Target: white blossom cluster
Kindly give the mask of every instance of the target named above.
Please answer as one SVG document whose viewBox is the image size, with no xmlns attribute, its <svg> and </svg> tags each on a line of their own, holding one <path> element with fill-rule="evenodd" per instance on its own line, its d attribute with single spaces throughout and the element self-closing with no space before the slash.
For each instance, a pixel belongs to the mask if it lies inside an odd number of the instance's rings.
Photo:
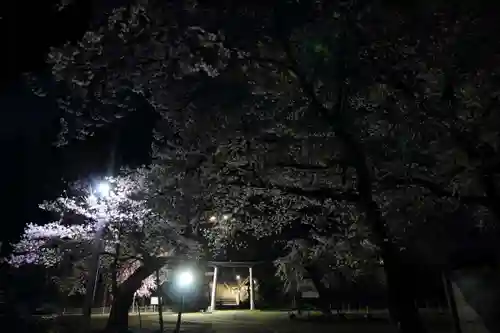
<svg viewBox="0 0 500 333">
<path fill-rule="evenodd" d="M 58 221 L 43 225 L 43 226 L 30 223 L 25 228 L 22 238 L 14 247 L 14 253 L 9 260 L 10 264 L 17 266 L 24 264 L 38 264 L 48 266 L 55 266 L 62 258 L 64 247 L 78 246 L 87 243 L 93 236 L 95 232 L 96 223 L 90 223 L 83 225 L 77 225 L 67 226 L 63 225 Z M 64 244 L 63 248 L 57 248 L 57 244 Z"/>
<path fill-rule="evenodd" d="M 184 251 L 196 249 L 196 242 L 186 240 L 179 234 L 179 223 L 164 220 L 150 208 L 147 190 L 149 185 L 146 170 L 137 170 L 133 172 L 124 172 L 121 176 L 105 179 L 110 189 L 105 193 L 99 193 L 97 185 L 86 182 L 75 183 L 70 190 L 74 195 L 70 196 L 62 196 L 39 206 L 45 209 L 60 214 L 60 220 L 43 225 L 31 223 L 26 226 L 22 238 L 14 247 L 14 252 L 9 261 L 12 265 L 34 264 L 48 266 L 68 265 L 73 266 L 83 264 L 82 268 L 75 272 L 83 278 L 73 279 L 81 286 L 85 273 L 85 263 L 95 246 L 95 236 L 99 235 L 103 244 L 100 263 L 102 272 L 118 269 L 119 283 L 123 282 L 140 267 L 145 256 L 154 258 L 173 255 L 176 250 Z M 152 276 L 145 279 L 137 295 L 146 295 L 155 287 L 156 281 Z M 118 259 L 119 266 L 114 268 L 113 263 Z"/>
</svg>

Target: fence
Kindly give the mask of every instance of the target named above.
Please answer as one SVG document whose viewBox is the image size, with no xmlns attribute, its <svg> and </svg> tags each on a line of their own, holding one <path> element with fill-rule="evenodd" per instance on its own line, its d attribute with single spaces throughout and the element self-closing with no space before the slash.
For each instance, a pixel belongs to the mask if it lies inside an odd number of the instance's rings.
<svg viewBox="0 0 500 333">
<path fill-rule="evenodd" d="M 342 313 L 348 314 L 351 313 L 362 313 L 371 314 L 384 313 L 389 312 L 387 308 L 368 306 L 370 305 L 364 305 L 357 303 L 343 303 L 340 308 Z M 419 310 L 424 313 L 428 312 L 445 314 L 448 310 L 447 307 L 440 304 L 435 304 L 427 303 L 421 302 L 423 303 L 417 303 L 416 305 Z"/>
<path fill-rule="evenodd" d="M 157 306 L 153 305 L 143 306 L 139 307 L 135 306 L 131 307 L 129 311 L 130 314 L 145 313 L 143 314 L 156 313 L 158 312 Z M 62 310 L 62 314 L 69 315 L 78 315 L 82 314 L 82 308 L 65 308 Z M 110 307 L 96 307 L 92 309 L 92 314 L 98 315 L 99 314 L 106 315 L 110 313 Z M 163 312 L 172 312 L 172 310 L 164 306 Z"/>
<path fill-rule="evenodd" d="M 372 306 L 354 302 L 347 302 L 340 305 L 341 312 L 348 314 L 351 313 L 355 313 L 378 314 L 387 312 L 387 308 L 385 307 Z M 416 305 L 420 311 L 426 312 L 443 313 L 448 312 L 447 306 L 439 303 L 440 302 L 425 302 L 417 302 Z M 140 306 L 132 305 L 129 311 L 130 314 L 148 314 L 157 313 L 158 310 L 156 305 Z M 94 307 L 92 310 L 92 314 L 99 315 L 108 315 L 110 311 L 111 307 Z M 78 315 L 82 314 L 82 308 L 64 308 L 61 314 L 72 315 Z M 173 310 L 167 306 L 163 305 L 163 312 L 173 312 Z"/>
</svg>

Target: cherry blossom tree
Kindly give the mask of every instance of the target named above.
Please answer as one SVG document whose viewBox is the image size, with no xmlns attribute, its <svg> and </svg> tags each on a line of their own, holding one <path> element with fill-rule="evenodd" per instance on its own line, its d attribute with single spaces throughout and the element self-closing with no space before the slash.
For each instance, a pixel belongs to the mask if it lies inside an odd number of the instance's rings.
<svg viewBox="0 0 500 333">
<path fill-rule="evenodd" d="M 456 242 L 454 257 L 462 257 L 465 266 L 475 263 L 477 274 L 470 273 L 464 278 L 460 269 L 452 277 L 491 332 L 499 330 L 497 316 L 486 305 L 489 299 L 500 299 L 497 287 L 491 287 L 491 280 L 499 280 L 494 270 L 490 271 L 492 278 L 481 273 L 485 266 L 499 259 L 491 259 L 496 250 L 499 235 L 498 222 L 498 156 L 498 113 L 494 112 L 498 105 L 498 94 L 495 87 L 499 68 L 496 60 L 498 52 L 498 42 L 490 32 L 499 23 L 491 20 L 484 13 L 485 8 L 469 4 L 452 10 L 441 8 L 432 15 L 427 15 L 429 27 L 417 31 L 409 28 L 410 22 L 399 22 L 396 29 L 406 31 L 405 38 L 395 32 L 392 46 L 405 56 L 398 60 L 398 66 L 380 69 L 386 73 L 392 73 L 383 78 L 385 95 L 398 101 L 405 111 L 404 132 L 397 128 L 394 135 L 409 138 L 402 143 L 406 146 L 402 169 L 392 171 L 384 180 L 387 187 L 407 188 L 414 193 L 420 192 L 420 199 L 414 202 L 434 201 L 434 221 L 446 221 L 450 217 L 436 218 L 435 212 L 444 212 L 453 217 L 457 225 L 448 229 L 446 236 L 442 235 L 438 243 Z M 442 266 L 445 272 L 460 267 L 456 259 Z M 466 241 L 455 233 L 463 228 L 470 228 Z M 469 281 L 475 280 L 479 287 L 472 290 L 462 279 Z M 394 102 L 383 98 L 383 109 Z M 375 50 L 379 56 L 391 54 L 381 50 Z M 440 223 L 434 226 L 437 231 L 444 226 Z M 378 103 L 372 103 L 377 108 L 382 106 Z M 436 259 L 436 251 L 430 257 Z M 431 26 L 435 30 L 429 34 Z"/>
<path fill-rule="evenodd" d="M 226 28 L 223 35 L 214 32 L 214 12 L 167 6 L 134 6 L 116 11 L 106 24 L 87 34 L 80 45 L 57 50 L 53 53 L 54 71 L 59 80 L 72 82 L 71 98 L 64 104 L 80 113 L 98 109 L 97 122 L 104 123 L 128 110 L 126 102 L 127 93 L 136 92 L 143 96 L 163 114 L 158 131 L 168 151 L 173 146 L 177 158 L 167 157 L 168 165 L 179 161 L 212 188 L 228 186 L 217 183 L 223 173 L 214 173 L 212 168 L 226 170 L 233 153 L 243 154 L 250 143 L 252 154 L 262 142 L 248 139 L 276 133 L 287 142 L 286 135 L 290 133 L 298 152 L 300 133 L 293 132 L 307 117 L 309 136 L 327 136 L 331 140 L 321 140 L 323 149 L 329 155 L 316 158 L 310 164 L 340 168 L 332 180 L 310 184 L 304 183 L 304 176 L 290 187 L 277 172 L 266 172 L 265 187 L 255 183 L 251 186 L 278 191 L 275 200 L 287 200 L 281 193 L 290 193 L 309 198 L 355 201 L 372 230 L 372 237 L 382 253 L 390 287 L 391 311 L 395 320 L 409 331 L 417 327 L 414 305 L 399 269 L 398 249 L 393 243 L 372 192 L 373 182 L 367 156 L 361 141 L 368 137 L 369 129 L 357 129 L 358 123 L 342 116 L 349 105 L 341 102 L 352 97 L 347 92 L 345 61 L 357 58 L 346 37 L 360 19 L 351 13 L 368 11 L 342 4 L 339 8 L 318 8 L 323 4 L 314 5 L 302 3 L 273 9 L 247 6 L 225 14 L 225 18 L 232 22 L 237 18 L 258 29 L 260 35 L 240 36 Z M 237 103 L 222 104 L 213 99 L 224 89 L 239 87 L 247 93 L 238 95 Z M 339 31 L 328 45 L 319 42 L 320 31 L 332 30 Z M 333 45 L 343 63 L 337 64 L 327 52 Z M 251 175 L 253 167 L 249 158 L 240 169 Z M 187 15 L 190 19 L 188 25 L 171 23 Z M 199 191 L 191 180 L 190 196 Z M 307 23 L 313 15 L 322 18 L 311 24 Z M 336 72 L 332 78 L 322 75 L 331 71 Z M 332 15 L 316 15 L 324 9 Z M 85 123 L 77 125 L 78 130 L 86 129 Z M 114 57 L 117 52 L 131 57 Z M 256 164 L 267 171 L 269 165 Z M 313 73 L 303 72 L 307 68 L 313 68 Z M 236 170 L 240 162 L 229 166 Z M 343 20 L 330 20 L 340 16 Z M 347 48 L 352 56 L 346 56 Z"/>
<path fill-rule="evenodd" d="M 370 232 L 355 206 L 350 203 L 317 197 L 305 196 L 308 189 L 297 183 L 301 177 L 289 171 L 286 175 L 283 168 L 277 168 L 275 172 L 283 175 L 281 180 L 278 175 L 271 176 L 268 183 L 262 182 L 260 187 L 243 185 L 250 183 L 232 178 L 229 185 L 222 183 L 218 192 L 212 192 L 213 211 L 225 212 L 227 218 L 216 218 L 205 231 L 205 235 L 214 249 L 228 251 L 235 249 L 240 257 L 249 251 L 251 259 L 275 260 L 278 276 L 288 285 L 287 289 L 293 292 L 299 281 L 306 275 L 311 278 L 318 289 L 324 310 L 329 313 L 332 299 L 331 290 L 342 284 L 349 284 L 355 281 L 361 276 L 370 275 L 380 267 L 377 249 L 370 240 Z"/>
<path fill-rule="evenodd" d="M 432 91 L 439 85 L 433 64 L 412 57 L 419 49 L 398 33 L 413 23 L 411 15 L 402 11 L 369 3 L 312 1 L 286 2 L 258 5 L 243 1 L 228 9 L 216 4 L 149 1 L 117 10 L 86 34 L 79 44 L 53 49 L 50 58 L 55 78 L 71 92 L 59 98 L 62 105 L 75 116 L 63 119 L 71 135 L 90 134 L 95 126 L 103 126 L 135 109 L 131 97 L 145 99 L 162 116 L 157 127 L 158 151 L 157 172 L 165 188 L 156 199 L 159 206 L 175 205 L 183 209 L 162 213 L 197 220 L 204 210 L 229 213 L 242 223 L 224 222 L 220 230 L 256 230 L 258 235 L 279 234 L 289 226 L 308 219 L 301 211 L 307 206 L 318 207 L 355 205 L 354 212 L 368 229 L 371 242 L 376 245 L 386 273 L 392 317 L 402 332 L 422 331 L 409 282 L 410 273 L 405 268 L 400 237 L 408 225 L 407 218 L 397 210 L 404 207 L 415 221 L 442 203 L 436 201 L 423 205 L 427 198 L 410 203 L 410 198 L 423 198 L 425 193 L 408 185 L 408 175 L 415 171 L 415 164 L 441 165 L 439 158 L 447 157 L 445 165 L 453 164 L 454 156 L 430 149 L 430 159 L 420 158 L 422 149 L 453 121 L 433 123 L 426 135 L 422 135 L 428 124 L 419 109 L 408 103 L 416 91 L 411 89 L 401 98 L 400 83 L 407 83 L 408 64 L 417 65 L 419 74 L 426 74 L 424 90 Z M 195 205 L 183 205 L 183 196 Z M 438 140 L 440 144 L 449 145 L 449 140 Z M 427 105 L 418 98 L 415 105 Z M 460 173 L 468 180 L 469 171 Z M 248 29 L 235 29 L 243 23 Z M 469 95 L 467 105 L 475 104 Z M 406 200 L 398 201 L 398 195 L 404 195 Z M 446 203 L 447 209 L 454 209 L 452 203 Z M 417 210 L 426 206 L 425 214 Z M 273 223 L 265 223 L 271 215 Z"/>
<path fill-rule="evenodd" d="M 150 205 L 149 191 L 152 185 L 147 168 L 134 171 L 123 171 L 118 177 L 106 178 L 110 185 L 109 193 L 100 193 L 92 189 L 93 184 L 86 182 L 75 183 L 70 189 L 68 194 L 42 204 L 43 208 L 59 214 L 59 220 L 45 225 L 28 224 L 21 240 L 14 247 L 14 254 L 10 259 L 11 265 L 35 264 L 53 267 L 64 267 L 69 275 L 77 268 L 80 275 L 76 277 L 74 288 L 85 292 L 83 283 L 89 275 L 87 260 L 95 249 L 95 238 L 98 234 L 103 246 L 97 249 L 100 253 L 99 269 L 103 272 L 111 275 L 113 302 L 108 327 L 112 329 L 127 326 L 128 311 L 134 294 L 141 296 L 148 295 L 156 286 L 155 272 L 170 261 L 182 256 L 187 257 L 197 254 L 197 243 L 182 236 L 183 226 L 176 221 L 163 219 Z"/>
</svg>

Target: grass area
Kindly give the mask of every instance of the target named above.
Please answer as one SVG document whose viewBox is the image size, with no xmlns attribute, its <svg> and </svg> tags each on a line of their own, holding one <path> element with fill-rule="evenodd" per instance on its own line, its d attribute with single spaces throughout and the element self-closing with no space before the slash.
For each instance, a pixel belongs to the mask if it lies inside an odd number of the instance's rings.
<svg viewBox="0 0 500 333">
<path fill-rule="evenodd" d="M 223 310 L 212 314 L 196 313 L 187 313 L 182 315 L 182 331 L 188 333 L 194 332 L 241 333 L 281 333 L 324 332 L 331 331 L 337 333 L 388 333 L 395 332 L 394 327 L 385 320 L 368 320 L 361 317 L 357 318 L 352 317 L 345 321 L 335 320 L 321 320 L 320 314 L 316 312 L 311 312 L 309 317 L 305 316 L 299 319 L 290 320 L 287 311 L 251 311 L 239 310 L 235 311 Z M 150 332 L 159 329 L 158 315 L 153 313 L 142 314 L 140 320 L 138 315 L 129 315 L 129 326 L 133 329 L 142 328 Z M 61 333 L 74 332 L 78 327 L 82 316 L 73 315 L 56 318 Z M 172 332 L 175 326 L 177 315 L 173 313 L 164 313 L 165 332 Z M 92 315 L 92 326 L 95 331 L 99 331 L 106 325 L 107 315 Z M 431 333 L 444 333 L 451 332 L 447 325 L 432 325 Z"/>
<path fill-rule="evenodd" d="M 287 312 L 281 312 L 238 310 L 233 311 L 229 310 L 222 310 L 212 314 L 208 313 L 184 313 L 182 316 L 182 323 L 189 327 L 194 326 L 215 326 L 248 325 L 258 325 L 271 322 L 287 322 L 289 321 Z M 158 313 L 147 313 L 140 316 L 136 314 L 129 315 L 129 326 L 135 328 L 140 327 L 153 329 L 159 327 Z M 82 319 L 81 315 L 69 315 L 54 319 L 60 325 L 71 327 L 77 327 Z M 94 314 L 92 317 L 92 326 L 96 331 L 104 328 L 108 318 L 108 314 Z M 177 313 L 163 313 L 164 322 L 166 327 L 174 326 L 177 319 Z"/>
</svg>

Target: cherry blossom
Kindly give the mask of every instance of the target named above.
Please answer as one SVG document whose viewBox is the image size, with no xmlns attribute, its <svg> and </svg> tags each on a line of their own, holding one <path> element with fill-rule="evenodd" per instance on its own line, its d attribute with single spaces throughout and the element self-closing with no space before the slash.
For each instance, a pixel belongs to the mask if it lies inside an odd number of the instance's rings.
<svg viewBox="0 0 500 333">
<path fill-rule="evenodd" d="M 132 171 L 123 170 L 118 177 L 101 179 L 109 183 L 109 191 L 105 197 L 96 191 L 96 181 L 82 181 L 74 183 L 69 189 L 68 194 L 40 204 L 41 208 L 59 214 L 59 220 L 42 225 L 28 223 L 21 239 L 14 247 L 14 253 L 9 259 L 10 265 L 19 266 L 25 264 L 43 265 L 47 267 L 82 267 L 77 272 L 73 269 L 67 268 L 67 278 L 75 283 L 73 290 L 84 291 L 84 283 L 86 276 L 87 259 L 95 248 L 96 236 L 100 236 L 101 250 L 99 271 L 105 276 L 112 276 L 111 272 L 116 271 L 118 285 L 124 282 L 143 264 L 145 259 L 171 256 L 178 249 L 196 248 L 196 242 L 188 241 L 181 234 L 182 229 L 179 223 L 168 219 L 152 209 L 150 190 L 154 186 L 148 169 L 140 169 Z M 144 280 L 136 295 L 141 296 L 149 295 L 156 287 L 156 281 L 153 275 Z"/>
</svg>

